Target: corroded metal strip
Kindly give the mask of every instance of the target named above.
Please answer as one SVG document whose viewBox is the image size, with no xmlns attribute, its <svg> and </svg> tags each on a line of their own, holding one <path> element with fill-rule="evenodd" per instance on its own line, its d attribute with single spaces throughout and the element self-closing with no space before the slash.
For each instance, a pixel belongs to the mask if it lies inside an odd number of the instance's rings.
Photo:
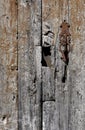
<svg viewBox="0 0 85 130">
<path fill-rule="evenodd" d="M 71 35 L 69 31 L 69 28 L 70 26 L 66 21 L 65 19 L 63 23 L 62 23 L 60 27 L 61 27 L 61 32 L 59 36 L 60 42 L 60 44 L 59 49 L 62 55 L 62 60 L 66 63 L 68 64 L 69 58 L 68 56 L 70 49 Z"/>
</svg>

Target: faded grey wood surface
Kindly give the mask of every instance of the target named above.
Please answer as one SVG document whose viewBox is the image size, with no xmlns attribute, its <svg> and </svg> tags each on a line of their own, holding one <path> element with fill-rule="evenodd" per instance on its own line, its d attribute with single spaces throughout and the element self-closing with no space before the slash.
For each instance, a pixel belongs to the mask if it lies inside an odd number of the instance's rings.
<svg viewBox="0 0 85 130">
<path fill-rule="evenodd" d="M 41 128 L 41 45 L 40 47 L 41 41 L 41 2 L 40 0 L 32 1 L 23 1 L 19 0 L 18 7 L 19 11 L 18 12 L 18 33 L 19 37 L 18 41 L 19 45 L 18 46 L 18 54 L 19 58 L 18 63 L 19 70 L 18 77 L 18 93 L 19 99 L 18 97 L 19 111 L 19 125 L 18 129 L 21 130 L 40 130 Z"/>
<path fill-rule="evenodd" d="M 85 0 L 75 0 L 4 0 L 6 1 L 1 0 L 0 3 L 0 58 L 0 119 L 0 130 L 85 130 L 85 69 L 85 8 Z M 60 25 L 65 18 L 70 25 L 71 39 L 71 51 L 69 55 L 69 63 L 67 67 L 67 77 L 64 83 L 62 79 L 64 76 L 65 63 L 61 59 L 61 55 L 59 51 L 59 41 Z"/>
<path fill-rule="evenodd" d="M 54 69 L 53 68 L 51 69 L 48 67 L 42 67 L 42 88 L 43 96 L 42 94 L 43 98 L 43 101 L 54 101 L 55 99 L 55 91 L 54 78 Z"/>
</svg>

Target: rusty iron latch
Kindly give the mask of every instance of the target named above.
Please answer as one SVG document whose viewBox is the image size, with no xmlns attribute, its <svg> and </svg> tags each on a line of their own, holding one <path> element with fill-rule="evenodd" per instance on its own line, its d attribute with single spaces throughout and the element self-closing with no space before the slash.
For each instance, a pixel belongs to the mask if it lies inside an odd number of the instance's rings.
<svg viewBox="0 0 85 130">
<path fill-rule="evenodd" d="M 68 64 L 69 60 L 70 44 L 71 42 L 71 35 L 69 31 L 70 26 L 69 23 L 66 22 L 66 20 L 64 20 L 61 25 L 61 27 L 60 25 L 61 31 L 59 35 L 59 42 L 60 40 L 59 51 L 60 51 L 62 55 L 61 59 L 67 64 Z"/>
</svg>

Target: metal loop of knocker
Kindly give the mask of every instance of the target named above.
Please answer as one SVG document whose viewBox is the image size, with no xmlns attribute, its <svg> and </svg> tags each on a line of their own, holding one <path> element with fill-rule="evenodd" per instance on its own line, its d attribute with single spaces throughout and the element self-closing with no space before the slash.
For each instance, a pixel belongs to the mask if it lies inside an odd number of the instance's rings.
<svg viewBox="0 0 85 130">
<path fill-rule="evenodd" d="M 61 30 L 60 34 L 59 35 L 59 40 L 60 42 L 59 47 L 59 51 L 60 51 L 62 55 L 61 58 L 65 64 L 64 69 L 64 73 L 62 79 L 62 81 L 64 84 L 67 78 L 67 66 L 69 62 L 69 57 L 70 47 L 71 39 L 71 35 L 69 31 L 70 26 L 69 23 L 65 22 L 67 21 L 65 19 L 60 26 Z"/>
</svg>

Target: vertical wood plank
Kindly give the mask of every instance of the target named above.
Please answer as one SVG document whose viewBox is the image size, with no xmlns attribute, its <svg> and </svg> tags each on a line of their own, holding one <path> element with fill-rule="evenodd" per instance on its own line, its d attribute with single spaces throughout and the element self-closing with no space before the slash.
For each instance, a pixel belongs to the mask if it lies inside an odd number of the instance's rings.
<svg viewBox="0 0 85 130">
<path fill-rule="evenodd" d="M 55 125 L 55 121 L 54 123 L 55 118 L 54 114 L 55 110 L 55 102 L 49 101 L 45 102 L 44 101 L 43 108 L 43 130 L 56 130 Z M 58 129 L 57 128 L 57 130 L 58 130 Z"/>
<path fill-rule="evenodd" d="M 55 99 L 56 101 L 55 96 L 55 62 L 56 56 L 55 58 L 56 46 L 56 41 L 59 29 L 59 10 L 58 12 L 59 6 L 58 8 L 59 4 L 59 1 L 55 0 L 53 1 L 47 0 L 43 0 L 42 3 L 42 35 L 43 41 L 42 46 L 45 47 L 49 47 L 49 45 L 51 49 L 50 54 L 51 55 L 44 56 L 44 60 L 46 61 L 47 65 L 47 67 L 42 66 L 42 82 L 43 98 L 43 128 L 41 129 L 46 130 L 58 130 L 58 116 L 55 117 L 55 111 L 56 107 L 55 106 L 56 104 Z"/>
<path fill-rule="evenodd" d="M 36 88 L 36 90 L 35 94 L 32 95 L 35 96 L 35 103 L 33 105 L 34 110 L 33 113 L 34 111 L 33 124 L 33 130 L 41 130 L 42 128 L 42 107 L 41 109 L 42 105 L 42 92 L 41 77 L 41 46 L 36 46 L 35 49 L 35 76 L 36 80 L 35 82 Z"/>
<path fill-rule="evenodd" d="M 59 126 L 58 126 L 60 130 L 68 130 L 68 121 L 69 119 L 68 118 L 70 118 L 68 117 L 68 110 L 69 108 L 68 105 L 70 104 L 68 103 L 68 98 L 69 98 L 69 89 L 68 89 L 68 67 L 67 67 L 67 79 L 66 79 L 65 83 L 63 83 L 62 79 L 64 74 L 65 65 L 64 62 L 61 60 L 61 56 L 59 51 L 59 40 L 57 40 L 57 45 L 56 45 L 56 49 L 58 50 L 56 51 L 56 63 L 55 64 L 56 65 L 56 80 L 55 80 L 55 86 L 58 86 L 56 87 L 56 105 L 57 107 L 56 108 L 58 110 L 58 120 L 59 120 Z M 60 26 L 63 21 L 66 20 L 67 22 L 69 22 L 69 1 L 68 0 L 61 0 L 59 1 L 59 28 L 60 28 Z M 59 34 L 58 34 L 58 39 L 59 39 Z M 59 33 L 60 33 L 60 29 L 59 29 Z M 58 52 L 57 52 L 58 51 Z"/>
<path fill-rule="evenodd" d="M 18 129 L 21 130 L 40 130 L 41 128 L 41 88 L 41 47 L 39 46 L 41 43 L 41 0 L 31 1 L 27 1 L 19 0 L 18 7 L 18 36 L 19 38 L 18 43 L 19 43 L 18 47 L 18 51 L 19 57 L 18 55 L 19 60 L 18 63 L 19 67 L 18 82 L 19 86 L 18 91 L 19 99 L 18 97 L 19 107 L 19 125 Z"/>
<path fill-rule="evenodd" d="M 54 78 L 54 69 L 52 68 L 46 67 L 42 67 L 42 85 L 43 91 L 42 89 L 43 93 L 43 101 L 54 101 L 55 99 L 55 91 Z"/>
<path fill-rule="evenodd" d="M 64 68 L 65 64 L 63 62 L 60 57 L 61 57 L 59 51 L 59 39 L 60 25 L 63 21 L 64 19 L 68 21 L 67 22 L 69 21 L 69 7 L 68 3 L 69 4 L 68 0 L 53 0 L 55 1 L 44 0 L 42 4 L 43 8 L 42 7 L 43 13 L 43 34 L 45 34 L 44 31 L 45 33 L 44 29 L 45 30 L 47 31 L 45 26 L 49 27 L 48 31 L 49 29 L 52 33 L 52 29 L 55 36 L 54 37 L 54 63 L 55 75 L 54 79 L 55 77 L 54 83 L 56 87 L 55 88 L 56 93 L 55 94 L 55 102 L 56 100 L 55 104 L 56 110 L 55 115 L 57 115 L 54 120 L 55 123 L 55 121 L 57 122 L 53 128 L 63 130 L 68 130 L 68 88 L 66 84 L 67 84 L 67 80 L 66 83 L 62 83 L 62 79 L 64 72 Z M 48 129 L 47 126 L 46 129 Z M 45 37 L 44 35 L 43 37 Z M 43 41 L 45 41 L 44 39 Z M 52 58 L 53 60 L 53 57 Z"/>
<path fill-rule="evenodd" d="M 18 128 L 19 130 L 23 130 L 26 129 L 24 130 L 30 129 L 30 118 L 29 114 L 30 112 L 30 108 L 27 106 L 30 104 L 30 100 L 29 96 L 30 97 L 28 92 L 29 82 L 29 69 L 28 65 L 29 67 L 28 61 L 29 57 L 28 56 L 28 44 L 29 28 L 29 16 L 30 12 L 27 6 L 27 5 L 26 1 L 20 0 L 18 0 Z"/>
<path fill-rule="evenodd" d="M 84 75 L 85 75 L 84 71 L 85 69 L 84 64 L 85 66 L 85 41 L 85 27 L 84 25 L 85 21 L 84 16 L 85 18 L 85 1 L 75 0 L 75 1 L 73 0 L 69 2 L 70 6 L 70 21 L 71 25 L 72 43 L 72 53 L 70 55 L 69 73 L 69 91 L 69 96 L 70 94 L 69 101 L 69 130 L 73 129 L 74 130 L 80 130 L 80 129 L 84 130 L 85 128 L 85 96 L 84 91 L 85 93 L 85 86 L 84 88 L 85 80 Z"/>
<path fill-rule="evenodd" d="M 13 130 L 17 130 L 18 127 L 17 122 L 17 11 L 16 0 L 4 0 L 6 1 L 1 0 L 0 3 L 0 130 L 7 130 L 5 129 Z"/>
</svg>

